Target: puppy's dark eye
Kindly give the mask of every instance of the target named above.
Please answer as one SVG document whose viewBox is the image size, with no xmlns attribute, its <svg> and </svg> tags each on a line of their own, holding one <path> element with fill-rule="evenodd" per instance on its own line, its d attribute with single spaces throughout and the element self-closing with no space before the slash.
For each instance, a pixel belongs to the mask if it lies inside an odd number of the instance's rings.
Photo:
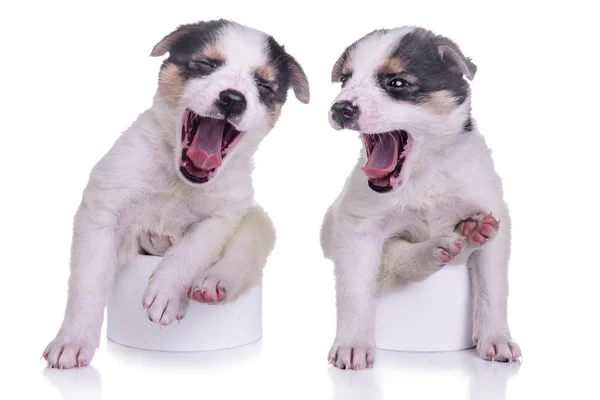
<svg viewBox="0 0 600 400">
<path fill-rule="evenodd" d="M 388 87 L 393 88 L 403 88 L 408 86 L 409 85 L 407 81 L 401 78 L 394 78 L 388 82 Z"/>
<path fill-rule="evenodd" d="M 191 69 L 200 71 L 205 72 L 210 72 L 216 68 L 216 66 L 210 62 L 205 60 L 192 60 L 188 62 Z"/>
<path fill-rule="evenodd" d="M 350 76 L 348 75 L 342 75 L 340 79 L 341 84 L 342 82 L 342 87 L 344 87 L 350 78 Z"/>
</svg>

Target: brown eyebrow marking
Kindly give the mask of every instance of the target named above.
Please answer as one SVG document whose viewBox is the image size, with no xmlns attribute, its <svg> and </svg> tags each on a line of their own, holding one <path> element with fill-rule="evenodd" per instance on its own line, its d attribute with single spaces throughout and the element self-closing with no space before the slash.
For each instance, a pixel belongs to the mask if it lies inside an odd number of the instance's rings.
<svg viewBox="0 0 600 400">
<path fill-rule="evenodd" d="M 394 75 L 399 74 L 406 71 L 406 69 L 404 64 L 401 60 L 396 57 L 391 57 L 381 66 L 379 70 L 379 74 L 386 75 Z"/>
<path fill-rule="evenodd" d="M 221 48 L 217 45 L 211 45 L 204 48 L 202 54 L 207 58 L 216 61 L 224 62 L 225 60 L 225 56 Z"/>
<path fill-rule="evenodd" d="M 256 68 L 254 71 L 255 75 L 261 80 L 265 82 L 271 82 L 275 80 L 275 73 L 272 67 L 268 66 L 263 66 Z"/>
</svg>

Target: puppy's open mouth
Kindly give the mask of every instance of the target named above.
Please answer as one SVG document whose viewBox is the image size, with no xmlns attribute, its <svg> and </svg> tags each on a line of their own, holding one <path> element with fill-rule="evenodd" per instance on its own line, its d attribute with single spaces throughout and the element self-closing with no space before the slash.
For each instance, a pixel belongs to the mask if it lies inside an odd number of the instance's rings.
<svg viewBox="0 0 600 400">
<path fill-rule="evenodd" d="M 398 183 L 400 174 L 410 146 L 410 137 L 407 132 L 398 130 L 379 134 L 362 134 L 363 139 L 367 153 L 368 161 L 362 169 L 368 178 L 370 188 L 377 192 L 387 192 L 393 189 Z"/>
<path fill-rule="evenodd" d="M 231 124 L 223 119 L 218 119 L 200 116 L 187 108 L 183 116 L 182 133 L 182 152 L 180 164 L 180 172 L 190 181 L 196 183 L 202 183 L 206 182 L 211 178 L 215 171 L 222 163 L 223 158 L 225 157 L 239 137 L 241 133 Z"/>
</svg>

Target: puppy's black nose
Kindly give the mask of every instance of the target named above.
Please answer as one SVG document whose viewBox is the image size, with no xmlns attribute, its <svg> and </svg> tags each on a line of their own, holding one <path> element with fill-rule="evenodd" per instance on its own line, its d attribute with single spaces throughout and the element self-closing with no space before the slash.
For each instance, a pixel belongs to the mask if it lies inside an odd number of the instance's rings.
<svg viewBox="0 0 600 400">
<path fill-rule="evenodd" d="M 331 109 L 332 113 L 332 118 L 342 126 L 346 125 L 355 119 L 358 113 L 358 107 L 354 106 L 350 101 L 341 101 L 334 104 Z"/>
<path fill-rule="evenodd" d="M 243 94 L 238 91 L 230 89 L 228 89 L 221 92 L 217 101 L 217 105 L 226 117 L 230 116 L 234 116 L 242 114 L 246 108 L 246 100 Z"/>
</svg>

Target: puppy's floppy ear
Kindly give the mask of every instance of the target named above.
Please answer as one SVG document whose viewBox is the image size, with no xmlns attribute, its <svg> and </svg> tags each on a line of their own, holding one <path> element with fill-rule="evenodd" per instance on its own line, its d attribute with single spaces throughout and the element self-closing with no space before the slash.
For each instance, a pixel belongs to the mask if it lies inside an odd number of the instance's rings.
<svg viewBox="0 0 600 400">
<path fill-rule="evenodd" d="M 181 25 L 175 30 L 169 34 L 164 37 L 160 42 L 155 45 L 150 55 L 150 56 L 155 57 L 162 56 L 168 52 L 178 39 L 185 35 L 190 31 L 190 27 L 187 25 Z"/>
<path fill-rule="evenodd" d="M 290 56 L 288 60 L 288 63 L 290 75 L 290 83 L 298 100 L 304 104 L 308 104 L 310 99 L 310 92 L 308 80 L 306 75 L 299 63 L 292 57 Z"/>
<path fill-rule="evenodd" d="M 342 77 L 342 73 L 345 60 L 346 52 L 344 52 L 338 59 L 335 63 L 332 69 L 331 76 L 331 80 L 333 83 L 340 82 L 340 81 Z"/>
<path fill-rule="evenodd" d="M 449 67 L 453 72 L 462 73 L 468 80 L 473 80 L 477 70 L 477 66 L 472 62 L 470 58 L 465 57 L 457 45 L 449 39 L 444 37 L 438 37 L 437 44 L 438 42 L 438 52 L 442 59 Z"/>
</svg>

